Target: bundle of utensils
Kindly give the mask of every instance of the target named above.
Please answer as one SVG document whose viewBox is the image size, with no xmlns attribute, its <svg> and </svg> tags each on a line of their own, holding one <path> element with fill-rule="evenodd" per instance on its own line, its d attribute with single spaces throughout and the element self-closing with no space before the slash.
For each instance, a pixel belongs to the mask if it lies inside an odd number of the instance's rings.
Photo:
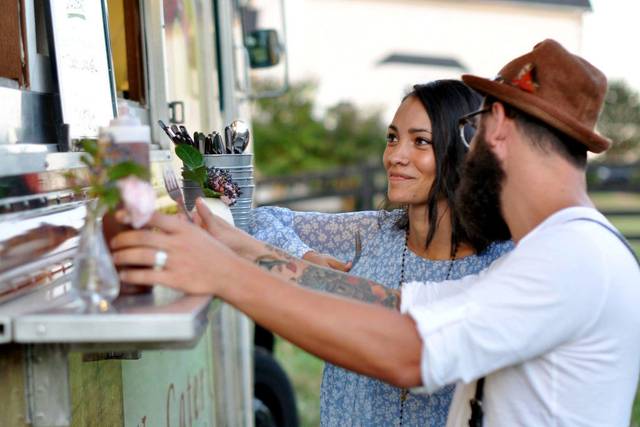
<svg viewBox="0 0 640 427">
<path fill-rule="evenodd" d="M 195 131 L 192 138 L 186 127 L 182 125 L 178 126 L 174 124 L 167 126 L 161 119 L 157 122 L 170 139 L 177 145 L 184 144 L 191 145 L 204 155 L 215 154 L 242 154 L 248 146 L 250 138 L 250 133 L 248 127 L 245 122 L 238 120 L 234 121 L 224 129 L 224 141 L 222 135 L 217 131 L 207 134 Z"/>
</svg>

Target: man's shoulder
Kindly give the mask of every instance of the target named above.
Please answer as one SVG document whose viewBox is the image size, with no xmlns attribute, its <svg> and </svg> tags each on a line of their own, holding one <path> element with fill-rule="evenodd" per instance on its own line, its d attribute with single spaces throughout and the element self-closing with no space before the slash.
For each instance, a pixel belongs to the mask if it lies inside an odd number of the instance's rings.
<svg viewBox="0 0 640 427">
<path fill-rule="evenodd" d="M 531 246 L 545 246 L 552 244 L 561 252 L 571 248 L 571 252 L 565 253 L 569 257 L 573 252 L 582 253 L 586 251 L 598 251 L 603 245 L 619 242 L 619 238 L 615 235 L 620 233 L 615 228 L 600 212 L 593 208 L 579 207 L 573 207 L 558 211 L 548 217 L 521 240 L 518 246 L 525 248 Z M 548 248 L 554 252 L 553 248 Z"/>
<path fill-rule="evenodd" d="M 579 207 L 566 209 L 558 212 L 548 218 L 520 241 L 515 254 L 522 260 L 530 260 L 533 266 L 543 267 L 540 274 L 565 276 L 590 282 L 598 282 L 603 285 L 619 270 L 628 271 L 634 278 L 639 272 L 633 254 L 625 245 L 618 230 L 596 209 Z"/>
</svg>

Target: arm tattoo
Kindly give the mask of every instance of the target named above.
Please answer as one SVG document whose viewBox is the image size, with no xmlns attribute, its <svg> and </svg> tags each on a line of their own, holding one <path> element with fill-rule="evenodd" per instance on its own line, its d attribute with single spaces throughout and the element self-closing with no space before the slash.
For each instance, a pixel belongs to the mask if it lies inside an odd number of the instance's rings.
<svg viewBox="0 0 640 427">
<path fill-rule="evenodd" d="M 387 288 L 382 285 L 370 280 L 346 274 L 341 272 L 318 266 L 312 265 L 308 265 L 303 270 L 297 282 L 301 285 L 312 289 L 335 294 L 355 299 L 363 302 L 376 303 L 394 309 L 399 309 L 400 295 L 399 291 Z"/>
<path fill-rule="evenodd" d="M 283 272 L 282 268 L 287 268 L 293 272 L 295 272 L 295 265 L 290 265 L 292 262 L 276 258 L 271 256 L 265 255 L 266 256 L 261 256 L 257 258 L 255 262 L 261 267 L 266 269 L 270 271 L 274 271 L 274 267 L 278 272 Z"/>
<path fill-rule="evenodd" d="M 397 310 L 400 306 L 400 291 L 391 289 L 372 281 L 327 268 L 314 265 L 302 260 L 298 259 L 275 247 L 265 244 L 264 248 L 270 253 L 256 257 L 255 262 L 259 266 L 277 274 L 285 277 L 305 287 L 354 299 L 364 302 L 382 305 Z"/>
</svg>

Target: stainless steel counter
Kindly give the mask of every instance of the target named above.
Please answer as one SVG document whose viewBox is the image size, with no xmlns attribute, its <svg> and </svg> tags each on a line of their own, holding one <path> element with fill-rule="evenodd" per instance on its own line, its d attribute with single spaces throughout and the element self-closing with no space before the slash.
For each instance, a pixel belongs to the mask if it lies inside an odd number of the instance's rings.
<svg viewBox="0 0 640 427">
<path fill-rule="evenodd" d="M 197 342 L 208 323 L 212 298 L 207 296 L 189 296 L 157 286 L 151 294 L 143 295 L 122 296 L 115 301 L 112 310 L 106 313 L 85 313 L 82 305 L 75 297 L 67 278 L 62 278 L 39 290 L 0 306 L 0 323 L 4 321 L 3 326 L 4 334 L 0 334 L 0 342 L 13 342 L 25 344 L 54 343 L 68 344 L 74 348 L 99 351 L 115 351 L 127 349 L 140 349 L 190 347 Z"/>
</svg>

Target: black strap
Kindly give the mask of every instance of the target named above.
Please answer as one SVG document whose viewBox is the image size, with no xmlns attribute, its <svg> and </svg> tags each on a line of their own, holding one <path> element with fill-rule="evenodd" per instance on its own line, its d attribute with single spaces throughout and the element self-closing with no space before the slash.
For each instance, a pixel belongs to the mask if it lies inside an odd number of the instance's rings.
<svg viewBox="0 0 640 427">
<path fill-rule="evenodd" d="M 483 415 L 484 415 L 482 406 L 483 400 L 483 394 L 485 378 L 483 377 L 477 381 L 475 396 L 470 400 L 471 412 L 471 416 L 469 420 L 469 427 L 482 427 L 483 421 Z"/>
<path fill-rule="evenodd" d="M 483 417 L 484 415 L 482 405 L 485 378 L 483 377 L 477 381 L 475 395 L 470 401 L 471 411 L 471 416 L 468 423 L 470 427 L 482 427 L 483 423 Z M 592 218 L 584 217 L 577 218 L 573 218 L 567 222 L 576 221 L 588 221 L 600 225 L 609 231 L 617 237 L 629 251 L 631 253 L 640 268 L 640 260 L 633 249 L 623 235 L 616 229 L 604 223 Z"/>
</svg>

